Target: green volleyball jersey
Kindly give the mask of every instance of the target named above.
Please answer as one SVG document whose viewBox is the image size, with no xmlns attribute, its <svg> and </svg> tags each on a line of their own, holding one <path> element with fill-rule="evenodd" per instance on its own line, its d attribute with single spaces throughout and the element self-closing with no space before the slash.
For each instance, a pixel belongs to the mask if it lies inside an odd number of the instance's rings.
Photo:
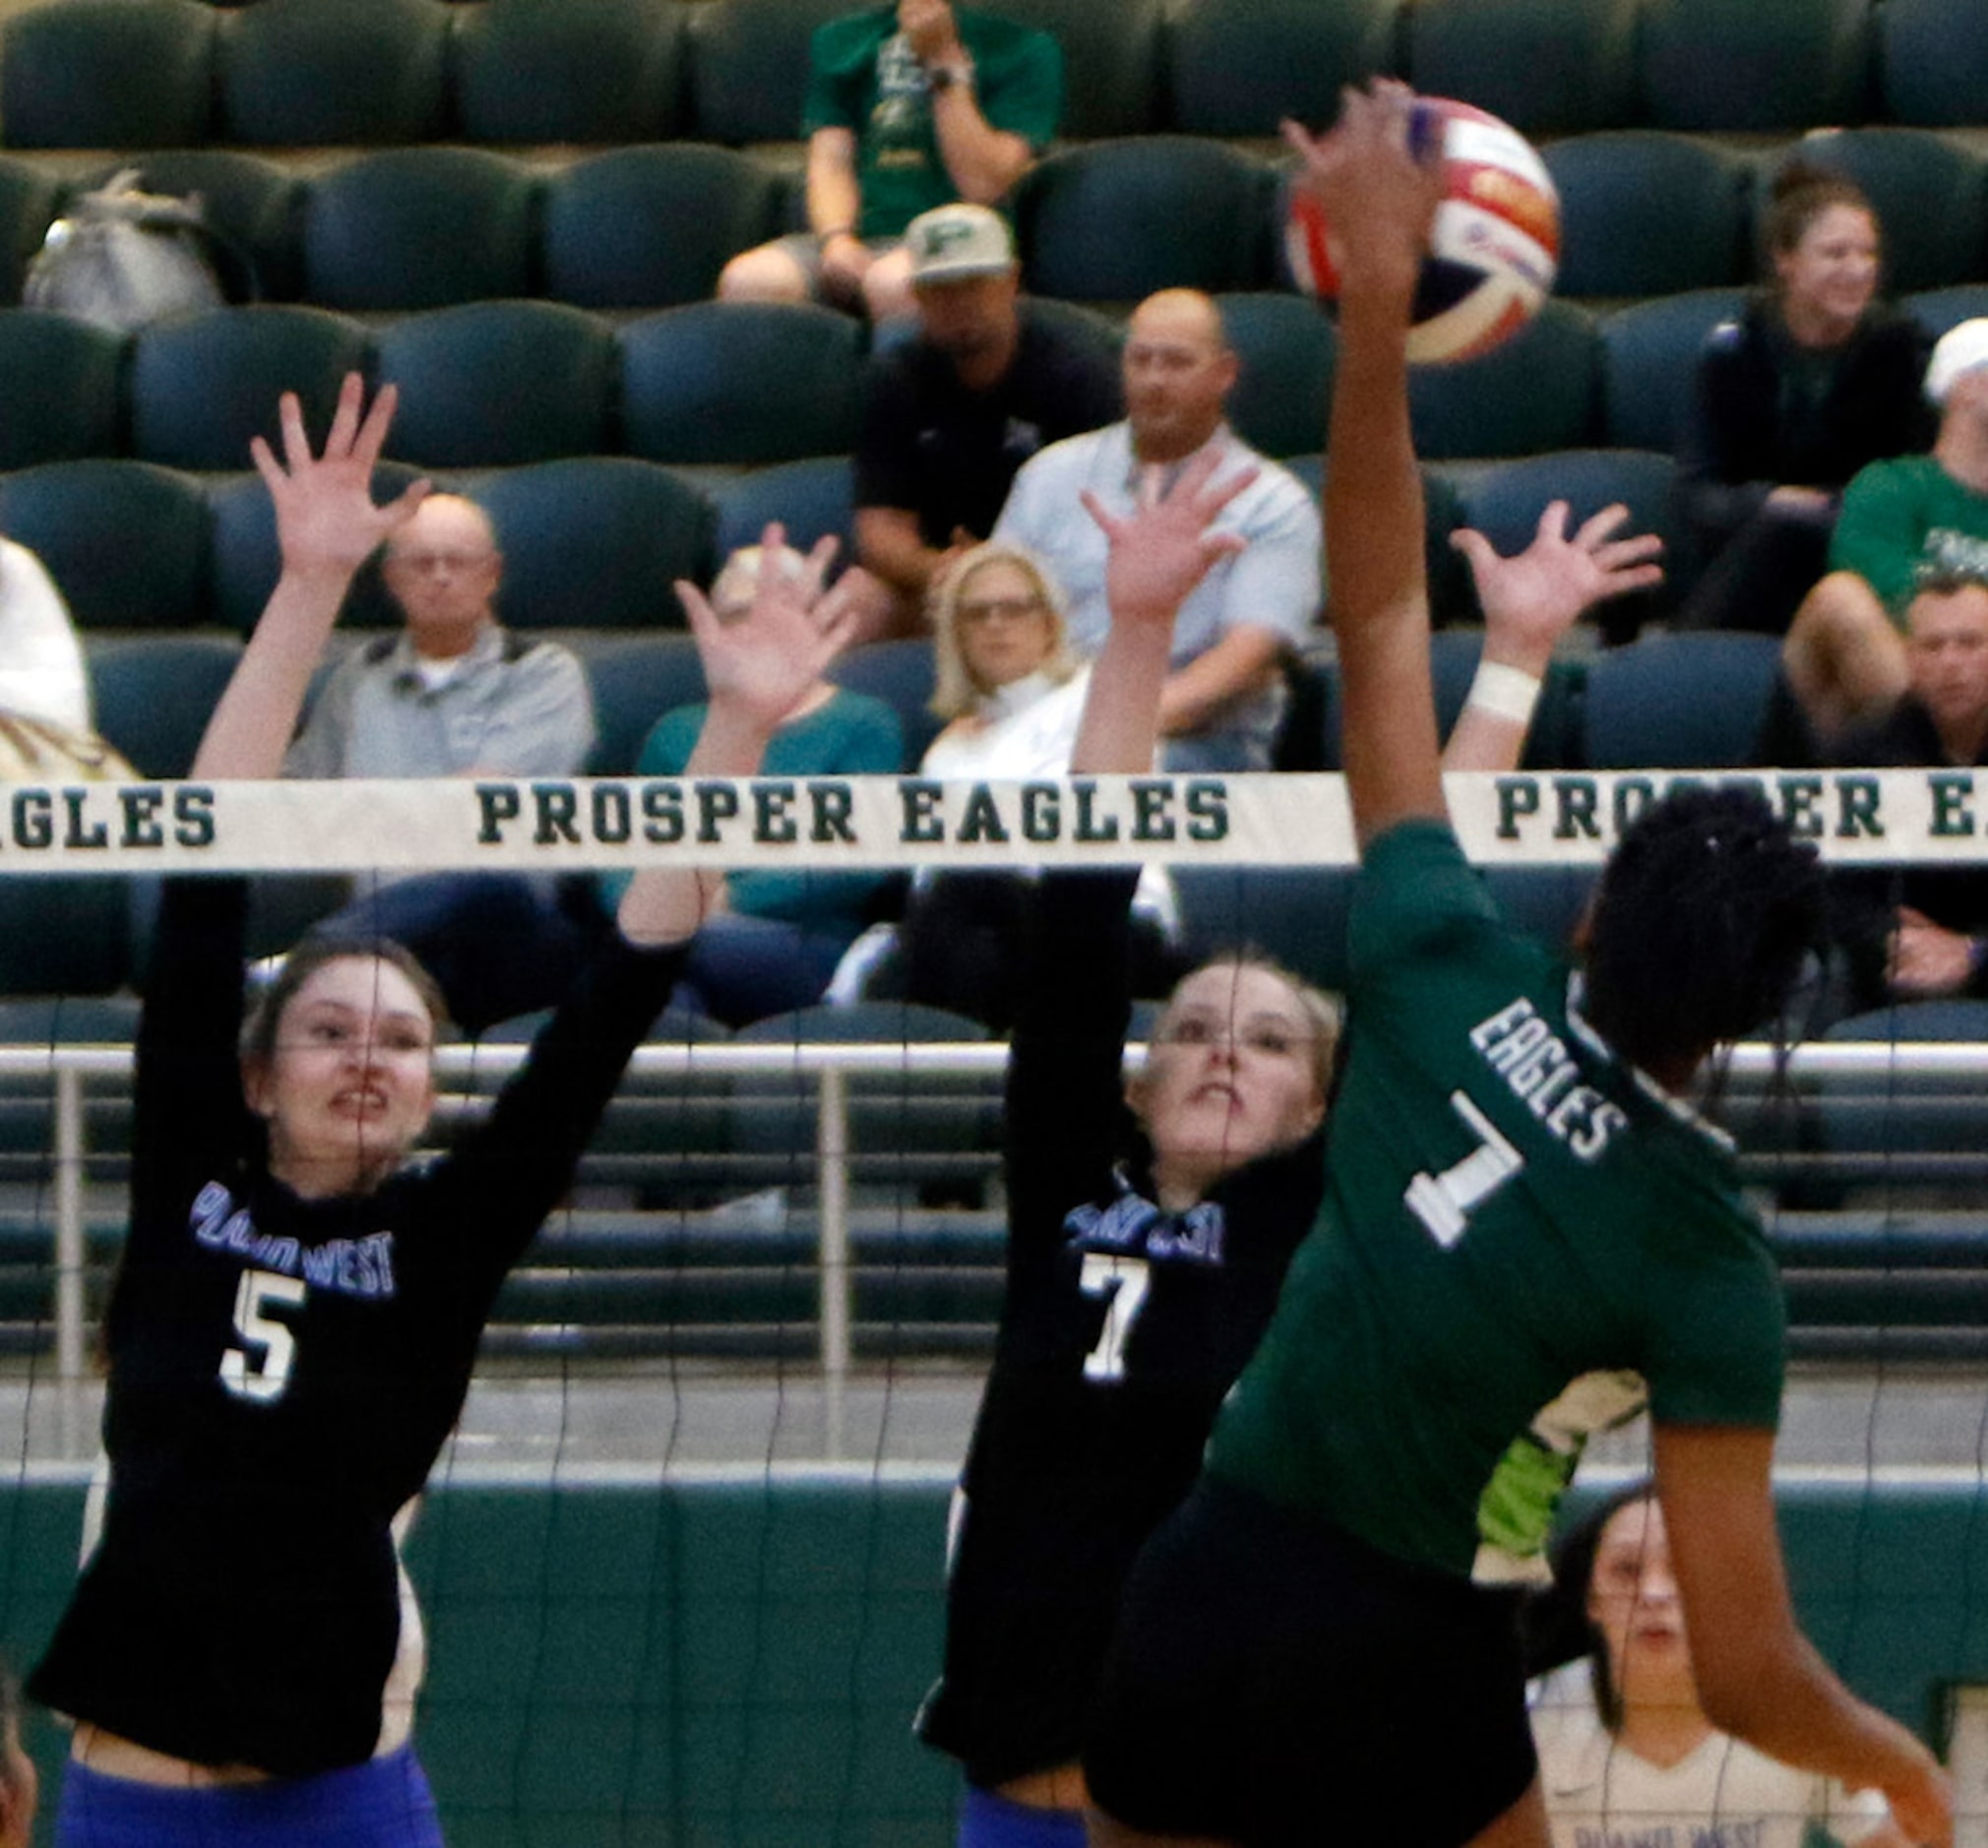
<svg viewBox="0 0 1988 1848">
<path fill-rule="evenodd" d="M 1240 1380 L 1210 1444 L 1210 1472 L 1328 1520 L 1401 1559 L 1463 1575 L 1472 1569 L 1478 1499 L 1512 1441 L 1577 1375 L 1631 1368 L 1645 1377 L 1658 1422 L 1771 1427 L 1778 1421 L 1785 1320 L 1777 1274 L 1758 1223 L 1740 1199 L 1730 1145 L 1615 1057 L 1577 1014 L 1565 965 L 1504 925 L 1446 825 L 1401 824 L 1369 846 L 1352 921 L 1348 1070 L 1334 1108 L 1322 1216 L 1293 1262 L 1267 1338 Z"/>
</svg>

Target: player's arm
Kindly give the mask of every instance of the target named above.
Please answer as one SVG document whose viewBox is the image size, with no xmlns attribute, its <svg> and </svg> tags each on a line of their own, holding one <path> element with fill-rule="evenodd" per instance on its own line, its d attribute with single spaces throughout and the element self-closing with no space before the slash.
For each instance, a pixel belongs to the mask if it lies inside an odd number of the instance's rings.
<svg viewBox="0 0 1988 1848">
<path fill-rule="evenodd" d="M 758 773 L 772 736 L 852 634 L 855 623 L 855 590 L 846 575 L 833 591 L 821 587 L 837 542 L 827 537 L 813 549 L 805 574 L 791 579 L 778 568 L 784 529 L 774 524 L 761 536 L 762 568 L 754 600 L 744 617 L 721 623 L 697 585 L 680 581 L 675 587 L 690 620 L 709 689 L 705 719 L 684 770 L 685 777 L 749 777 Z M 648 867 L 634 876 L 621 898 L 616 917 L 622 936 L 637 945 L 657 946 L 688 940 L 722 896 L 722 871 L 672 867 Z"/>
<path fill-rule="evenodd" d="M 276 506 L 281 574 L 203 737 L 191 773 L 200 779 L 247 779 L 278 776 L 310 682 L 353 576 L 368 556 L 412 514 L 429 489 L 421 480 L 384 508 L 373 505 L 370 479 L 397 403 L 394 386 L 382 388 L 367 410 L 360 377 L 346 374 L 322 455 L 312 456 L 297 397 L 284 393 L 280 411 L 283 460 L 280 464 L 262 437 L 252 440 L 251 455 Z"/>
<path fill-rule="evenodd" d="M 1405 349 L 1412 303 L 1437 198 L 1436 173 L 1407 151 L 1409 96 L 1398 86 L 1378 86 L 1369 93 L 1346 92 L 1339 124 L 1320 139 L 1287 122 L 1284 133 L 1303 160 L 1298 182 L 1314 192 L 1335 229 L 1341 278 L 1336 368 L 1326 466 L 1325 519 L 1331 619 L 1337 638 L 1342 702 L 1344 767 L 1357 834 L 1364 843 L 1406 818 L 1446 818 L 1430 674 L 1422 495 L 1409 425 Z"/>
<path fill-rule="evenodd" d="M 1478 677 L 1443 752 L 1444 770 L 1511 770 L 1519 763 L 1536 697 L 1558 642 L 1586 611 L 1602 601 L 1661 583 L 1661 538 L 1651 534 L 1613 537 L 1629 515 L 1620 503 L 1598 512 L 1568 537 L 1568 504 L 1556 500 L 1543 511 L 1533 540 L 1522 553 L 1502 559 L 1482 533 L 1466 528 L 1452 534 L 1452 543 L 1468 560 L 1484 614 L 1485 631 Z"/>
<path fill-rule="evenodd" d="M 1952 1841 L 1952 1787 L 1932 1755 L 1901 1726 L 1853 1697 L 1817 1654 L 1794 1621 L 1776 1529 L 1771 1479 L 1773 1434 L 1766 1429 L 1659 1424 L 1654 1435 L 1656 1474 L 1702 1703 L 1710 1722 L 1778 1760 L 1837 1777 L 1847 1788 L 1880 1788 L 1909 1840 L 1946 1845 Z"/>
<path fill-rule="evenodd" d="M 1082 503 L 1110 540 L 1105 583 L 1110 626 L 1092 671 L 1071 764 L 1073 773 L 1139 774 L 1150 769 L 1159 732 L 1174 622 L 1180 606 L 1216 561 L 1242 550 L 1243 536 L 1212 525 L 1218 512 L 1254 478 L 1254 469 L 1243 468 L 1218 481 L 1213 478 L 1223 459 L 1210 452 L 1192 462 L 1166 495 L 1146 501 L 1124 518 L 1111 514 L 1094 494 L 1085 490 Z"/>
</svg>

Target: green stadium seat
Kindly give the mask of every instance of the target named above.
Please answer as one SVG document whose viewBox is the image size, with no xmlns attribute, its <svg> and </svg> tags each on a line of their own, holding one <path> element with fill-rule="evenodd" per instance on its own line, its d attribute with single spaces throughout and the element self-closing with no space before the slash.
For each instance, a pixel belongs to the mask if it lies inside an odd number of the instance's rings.
<svg viewBox="0 0 1988 1848">
<path fill-rule="evenodd" d="M 328 431 L 342 379 L 347 372 L 373 370 L 374 346 L 363 327 L 321 309 L 293 304 L 268 304 L 177 317 L 145 328 L 134 338 L 129 388 L 132 450 L 141 459 L 175 467 L 230 471 L 248 466 L 251 437 L 280 441 L 278 400 L 284 391 L 298 394 L 308 427 L 319 440 Z"/>
<path fill-rule="evenodd" d="M 62 314 L 30 309 L 0 308 L 0 470 L 83 457 L 117 455 L 122 449 L 122 376 L 127 342 L 122 337 Z"/>
<path fill-rule="evenodd" d="M 210 138 L 217 14 L 193 0 L 47 0 L 12 14 L 0 30 L 0 131 L 9 147 L 25 149 L 179 147 L 203 144 Z"/>
<path fill-rule="evenodd" d="M 27 266 L 42 244 L 49 224 L 57 215 L 60 190 L 55 176 L 35 161 L 0 156 L 0 305 L 19 304 Z"/>
<path fill-rule="evenodd" d="M 820 457 L 741 471 L 713 479 L 707 488 L 717 515 L 713 556 L 718 566 L 739 547 L 758 543 L 767 524 L 776 521 L 784 526 L 789 544 L 805 552 L 826 535 L 834 534 L 841 541 L 838 564 L 854 557 L 853 480 L 848 457 Z"/>
<path fill-rule="evenodd" d="M 217 60 L 221 138 L 241 145 L 281 147 L 382 145 L 432 140 L 448 127 L 447 61 L 452 13 L 440 0 L 258 0 L 256 4 L 226 16 L 219 31 Z"/>
<path fill-rule="evenodd" d="M 922 636 L 875 643 L 847 650 L 832 664 L 826 676 L 839 687 L 880 699 L 894 709 L 899 719 L 904 743 L 902 771 L 913 772 L 944 723 L 929 708 L 936 681 L 931 638 Z"/>
<path fill-rule="evenodd" d="M 1632 130 L 1585 135 L 1554 143 L 1542 154 L 1561 197 L 1563 234 L 1557 291 L 1564 296 L 1643 297 L 1743 283 L 1751 275 L 1745 208 L 1745 167 L 1708 142 L 1674 134 Z"/>
<path fill-rule="evenodd" d="M 1227 403 L 1229 421 L 1245 441 L 1268 456 L 1283 458 L 1322 450 L 1335 364 L 1336 340 L 1332 323 L 1314 302 L 1291 293 L 1228 293 L 1217 298 L 1227 339 L 1240 359 L 1240 376 Z"/>
<path fill-rule="evenodd" d="M 1343 990 L 1347 980 L 1346 927 L 1357 871 L 1351 868 L 1202 867 L 1176 867 L 1173 878 L 1180 914 L 1183 953 L 1195 961 L 1227 950 L 1246 948 L 1266 954 L 1307 981 L 1330 992 Z"/>
<path fill-rule="evenodd" d="M 295 171 L 268 158 L 234 149 L 158 150 L 131 155 L 96 169 L 82 182 L 86 190 L 100 186 L 122 167 L 137 167 L 143 190 L 184 197 L 199 194 L 207 222 L 252 267 L 254 288 L 240 299 L 293 300 L 301 285 L 300 227 L 304 183 Z"/>
<path fill-rule="evenodd" d="M 541 258 L 547 294 L 590 309 L 657 308 L 710 299 L 726 260 L 778 234 L 783 227 L 785 186 L 781 176 L 766 163 L 719 146 L 687 144 L 620 149 L 572 163 L 551 178 L 546 189 Z"/>
<path fill-rule="evenodd" d="M 502 155 L 469 148 L 415 148 L 363 156 L 313 177 L 307 189 L 304 225 L 305 299 L 327 307 L 368 311 L 402 311 L 534 294 L 539 178 L 531 170 Z"/>
<path fill-rule="evenodd" d="M 1530 136 L 1578 134 L 1609 128 L 1631 119 L 1634 96 L 1637 0 L 1415 0 L 1404 8 L 1407 79 L 1422 93 L 1457 98 L 1487 110 Z"/>
<path fill-rule="evenodd" d="M 674 463 L 750 465 L 853 452 L 860 424 L 860 327 L 847 317 L 814 304 L 709 303 L 691 304 L 643 318 L 621 328 L 623 439 L 630 454 Z"/>
<path fill-rule="evenodd" d="M 1971 283 L 1923 292 L 1909 297 L 1903 305 L 1935 340 L 1962 321 L 1988 316 L 1988 283 Z"/>
<path fill-rule="evenodd" d="M 677 0 L 485 0 L 462 12 L 452 41 L 456 117 L 462 132 L 470 140 L 497 143 L 615 144 L 668 140 L 679 132 L 688 53 L 687 9 Z"/>
<path fill-rule="evenodd" d="M 1164 0 L 1112 0 L 1107 6 L 1094 0 L 1003 0 L 989 10 L 1015 23 L 1046 31 L 1057 40 L 1064 58 L 1065 101 L 1060 135 L 1073 141 L 1149 133 L 1164 126 L 1164 37 L 1167 31 Z"/>
<path fill-rule="evenodd" d="M 1585 913 L 1595 881 L 1595 869 L 1587 867 L 1529 867 L 1494 866 L 1483 869 L 1486 886 L 1503 920 L 1557 955 L 1571 955 L 1572 940 Z"/>
<path fill-rule="evenodd" d="M 1871 0 L 1646 0 L 1640 23 L 1641 111 L 1653 127 L 1691 132 L 1756 132 L 1862 122 L 1868 115 L 1871 36 Z"/>
<path fill-rule="evenodd" d="M 1691 632 L 1644 638 L 1633 646 L 1601 654 L 1588 667 L 1583 717 L 1583 762 L 1596 770 L 1666 769 L 1729 769 L 1748 765 L 1779 669 L 1779 639 L 1735 632 Z"/>
<path fill-rule="evenodd" d="M 1186 134 L 1228 138 L 1271 137 L 1286 115 L 1319 128 L 1336 118 L 1340 88 L 1397 70 L 1396 39 L 1398 0 L 1343 0 L 1337 5 L 1317 0 L 1182 0 L 1170 22 L 1167 42 L 1173 127 Z"/>
<path fill-rule="evenodd" d="M 809 42 L 815 27 L 850 12 L 847 0 L 727 0 L 694 6 L 690 18 L 691 114 L 688 138 L 731 145 L 793 141 L 799 137 L 809 66 Z"/>
<path fill-rule="evenodd" d="M 379 331 L 379 380 L 399 386 L 401 402 L 388 441 L 388 454 L 428 468 L 503 467 L 609 450 L 610 411 L 614 394 L 615 352 L 611 332 L 595 316 L 561 304 L 528 300 L 471 302 L 400 318 Z"/>
<path fill-rule="evenodd" d="M 145 776 L 177 778 L 187 775 L 206 725 L 242 654 L 237 638 L 209 632 L 135 636 L 91 636 L 86 647 L 96 728 Z"/>
<path fill-rule="evenodd" d="M 1599 426 L 1600 341 L 1592 319 L 1569 303 L 1550 299 L 1526 328 L 1487 355 L 1456 365 L 1418 367 L 1411 375 L 1410 396 L 1417 453 L 1427 459 L 1507 457 L 1587 447 L 1595 440 Z"/>
<path fill-rule="evenodd" d="M 1740 313 L 1746 293 L 1737 287 L 1694 291 L 1641 303 L 1604 316 L 1599 324 L 1602 352 L 1602 439 L 1613 447 L 1674 452 L 1691 407 L 1699 353 L 1713 326 Z"/>
<path fill-rule="evenodd" d="M 672 585 L 678 579 L 702 583 L 711 573 L 713 509 L 701 494 L 667 469 L 634 459 L 607 456 L 577 458 L 501 470 L 467 484 L 496 525 L 505 560 L 498 611 L 507 624 L 523 629 L 677 630 L 686 623 Z"/>
<path fill-rule="evenodd" d="M 1271 280 L 1275 181 L 1269 167 L 1220 143 L 1179 136 L 1153 136 L 1094 143 L 1054 153 L 1030 170 L 1016 189 L 1015 219 L 1024 275 L 1036 293 L 1079 301 L 1132 302 L 1165 286 L 1189 286 L 1211 292 L 1265 287 Z"/>
<path fill-rule="evenodd" d="M 1979 154 L 1924 129 L 1899 126 L 1812 132 L 1791 151 L 1800 157 L 1848 175 L 1870 198 L 1883 232 L 1886 287 L 1895 293 L 1926 290 L 1988 278 L 1988 164 Z M 1762 167 L 1757 176 L 1764 205 L 1773 168 Z"/>
<path fill-rule="evenodd" d="M 105 458 L 53 462 L 0 477 L 0 529 L 37 553 L 60 588 L 77 624 L 84 629 L 182 629 L 208 623 L 209 514 L 197 484 L 181 474 L 141 462 Z"/>
<path fill-rule="evenodd" d="M 1885 113 L 1899 123 L 1931 127 L 1975 126 L 1988 118 L 1988 13 L 1971 0 L 1888 0 L 1878 13 L 1880 87 Z"/>
</svg>

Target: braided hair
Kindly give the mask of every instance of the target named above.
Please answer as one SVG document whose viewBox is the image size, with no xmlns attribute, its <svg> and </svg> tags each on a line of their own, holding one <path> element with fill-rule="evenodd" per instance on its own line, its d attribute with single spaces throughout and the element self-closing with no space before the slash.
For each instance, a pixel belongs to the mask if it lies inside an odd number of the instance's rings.
<svg viewBox="0 0 1988 1848">
<path fill-rule="evenodd" d="M 1590 925 L 1585 958 L 1588 1017 L 1606 1038 L 1635 1063 L 1652 1070 L 1700 1061 L 1714 1048 L 1782 1016 L 1809 956 L 1826 938 L 1826 882 L 1814 845 L 1796 840 L 1757 787 L 1739 784 L 1675 788 L 1628 828 L 1603 873 Z"/>
</svg>

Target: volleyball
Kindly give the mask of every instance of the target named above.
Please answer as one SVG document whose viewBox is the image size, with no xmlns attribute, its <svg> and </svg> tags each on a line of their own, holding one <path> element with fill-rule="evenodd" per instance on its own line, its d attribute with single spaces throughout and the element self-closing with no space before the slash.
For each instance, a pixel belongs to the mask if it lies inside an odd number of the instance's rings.
<svg viewBox="0 0 1988 1848">
<path fill-rule="evenodd" d="M 1509 124 L 1468 104 L 1418 96 L 1411 107 L 1410 138 L 1415 151 L 1441 146 L 1444 187 L 1416 298 L 1407 350 L 1411 363 L 1438 364 L 1465 360 L 1490 351 L 1520 330 L 1542 306 L 1556 277 L 1560 238 L 1559 203 L 1550 175 L 1535 150 Z M 1286 260 L 1299 288 L 1328 300 L 1338 292 L 1332 233 L 1318 201 L 1294 187 L 1285 225 Z"/>
</svg>

